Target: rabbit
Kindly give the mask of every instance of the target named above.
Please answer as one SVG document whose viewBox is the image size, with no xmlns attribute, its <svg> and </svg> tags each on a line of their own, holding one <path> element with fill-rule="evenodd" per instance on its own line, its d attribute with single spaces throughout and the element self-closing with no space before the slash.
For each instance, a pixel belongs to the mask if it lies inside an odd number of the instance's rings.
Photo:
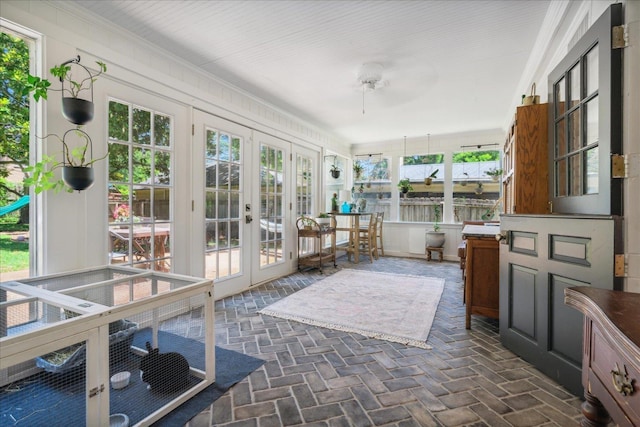
<svg viewBox="0 0 640 427">
<path fill-rule="evenodd" d="M 190 368 L 187 359 L 182 355 L 176 352 L 163 353 L 159 353 L 159 349 L 153 349 L 150 342 L 146 342 L 147 355 L 143 356 L 140 362 L 140 376 L 142 381 L 148 384 L 147 389 L 164 393 L 173 392 L 181 389 L 189 384 Z"/>
</svg>

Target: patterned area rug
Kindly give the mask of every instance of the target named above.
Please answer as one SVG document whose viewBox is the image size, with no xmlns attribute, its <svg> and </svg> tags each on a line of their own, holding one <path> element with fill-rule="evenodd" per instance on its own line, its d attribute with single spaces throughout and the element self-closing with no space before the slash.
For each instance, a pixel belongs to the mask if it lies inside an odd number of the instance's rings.
<svg viewBox="0 0 640 427">
<path fill-rule="evenodd" d="M 393 274 L 344 269 L 259 311 L 262 314 L 296 321 L 307 324 L 338 330 L 357 333 L 368 337 L 390 341 L 427 349 L 431 348 L 426 342 L 444 286 L 444 279 L 429 277 Z"/>
</svg>

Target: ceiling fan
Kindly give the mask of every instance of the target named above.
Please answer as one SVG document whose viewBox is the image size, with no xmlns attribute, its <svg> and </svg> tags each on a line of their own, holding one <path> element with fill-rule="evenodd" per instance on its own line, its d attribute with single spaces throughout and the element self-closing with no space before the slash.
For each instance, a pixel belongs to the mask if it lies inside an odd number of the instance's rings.
<svg viewBox="0 0 640 427">
<path fill-rule="evenodd" d="M 363 103 L 363 108 L 362 113 L 365 114 L 364 101 L 365 91 L 373 91 L 388 86 L 388 81 L 382 79 L 382 75 L 383 67 L 381 63 L 369 62 L 362 65 L 358 73 L 358 80 L 359 84 L 362 89 Z"/>
</svg>

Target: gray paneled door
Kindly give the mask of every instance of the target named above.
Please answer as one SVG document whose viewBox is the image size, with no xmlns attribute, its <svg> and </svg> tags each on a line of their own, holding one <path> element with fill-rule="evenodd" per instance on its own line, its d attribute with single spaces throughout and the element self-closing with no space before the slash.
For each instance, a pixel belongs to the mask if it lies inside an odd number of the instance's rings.
<svg viewBox="0 0 640 427">
<path fill-rule="evenodd" d="M 611 217 L 585 217 L 506 215 L 501 219 L 501 230 L 507 237 L 500 246 L 500 335 L 502 344 L 534 365 L 543 372 L 576 394 L 582 395 L 581 376 L 583 315 L 564 304 L 564 289 L 573 286 L 590 286 L 608 289 L 613 289 L 618 287 L 613 275 L 615 246 L 619 240 L 619 220 Z"/>
<path fill-rule="evenodd" d="M 612 48 L 612 27 L 622 23 L 622 4 L 613 4 L 587 31 L 549 76 L 549 142 L 550 182 L 549 195 L 555 216 L 506 215 L 501 218 L 501 230 L 506 239 L 500 247 L 500 337 L 504 345 L 574 393 L 582 395 L 581 372 L 583 315 L 564 304 L 564 289 L 573 286 L 590 286 L 608 289 L 620 289 L 620 282 L 614 278 L 614 253 L 621 253 L 620 217 L 622 210 L 620 183 L 611 178 L 611 154 L 621 152 L 621 52 Z"/>
</svg>

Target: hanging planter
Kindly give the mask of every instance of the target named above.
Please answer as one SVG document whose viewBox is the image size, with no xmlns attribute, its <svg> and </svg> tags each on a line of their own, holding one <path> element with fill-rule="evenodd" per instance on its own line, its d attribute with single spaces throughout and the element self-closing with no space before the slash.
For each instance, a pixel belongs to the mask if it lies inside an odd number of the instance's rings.
<svg viewBox="0 0 640 427">
<path fill-rule="evenodd" d="M 78 98 L 68 97 L 62 97 L 62 113 L 65 118 L 72 123 L 79 125 L 85 124 L 92 120 L 94 116 L 94 106 L 93 102 Z"/>
<path fill-rule="evenodd" d="M 80 63 L 80 56 L 63 63 L 58 67 L 55 67 L 50 70 L 53 75 L 59 78 L 61 83 L 62 99 L 62 115 L 69 121 L 77 125 L 82 125 L 92 120 L 94 116 L 93 89 L 93 84 L 96 77 L 106 70 L 106 65 L 99 62 L 100 70 L 97 75 L 92 75 L 90 71 Z M 81 68 L 87 76 L 83 79 L 78 81 L 72 79 L 71 68 L 71 64 Z M 89 94 L 87 99 L 79 98 L 80 93 L 87 90 Z M 65 81 L 68 86 L 65 88 Z"/>
<path fill-rule="evenodd" d="M 38 101 L 41 98 L 47 99 L 48 90 L 62 91 L 62 114 L 69 121 L 77 125 L 83 125 L 92 120 L 94 116 L 93 89 L 93 85 L 97 77 L 104 72 L 106 72 L 106 64 L 100 61 L 96 62 L 99 68 L 98 73 L 94 74 L 84 66 L 80 64 L 80 56 L 78 56 L 50 69 L 50 73 L 61 81 L 61 89 L 54 89 L 50 88 L 51 84 L 49 80 L 40 78 L 29 74 L 24 90 L 23 95 L 33 91 L 34 100 Z M 83 79 L 74 80 L 72 73 L 72 66 L 82 68 Z"/>
<path fill-rule="evenodd" d="M 341 170 L 334 164 L 331 166 L 330 173 L 332 177 L 332 178 L 337 179 L 340 177 Z"/>
<path fill-rule="evenodd" d="M 63 166 L 62 171 L 62 178 L 65 184 L 74 190 L 79 191 L 85 190 L 91 187 L 94 182 L 94 169 L 90 166 L 86 167 L 82 166 Z"/>
<path fill-rule="evenodd" d="M 63 146 L 61 162 L 55 162 L 52 157 L 45 156 L 43 160 L 25 169 L 30 176 L 24 181 L 26 185 L 33 185 L 36 194 L 46 190 L 61 190 L 66 184 L 70 192 L 74 190 L 81 191 L 90 188 L 94 181 L 93 163 L 107 157 L 109 153 L 100 158 L 94 159 L 92 151 L 92 141 L 88 134 L 80 129 L 74 128 L 66 131 L 62 138 L 55 134 L 47 135 L 55 137 L 60 140 Z M 75 135 L 82 141 L 70 150 L 68 139 L 70 135 Z M 54 170 L 62 168 L 62 179 L 54 180 Z"/>
</svg>

